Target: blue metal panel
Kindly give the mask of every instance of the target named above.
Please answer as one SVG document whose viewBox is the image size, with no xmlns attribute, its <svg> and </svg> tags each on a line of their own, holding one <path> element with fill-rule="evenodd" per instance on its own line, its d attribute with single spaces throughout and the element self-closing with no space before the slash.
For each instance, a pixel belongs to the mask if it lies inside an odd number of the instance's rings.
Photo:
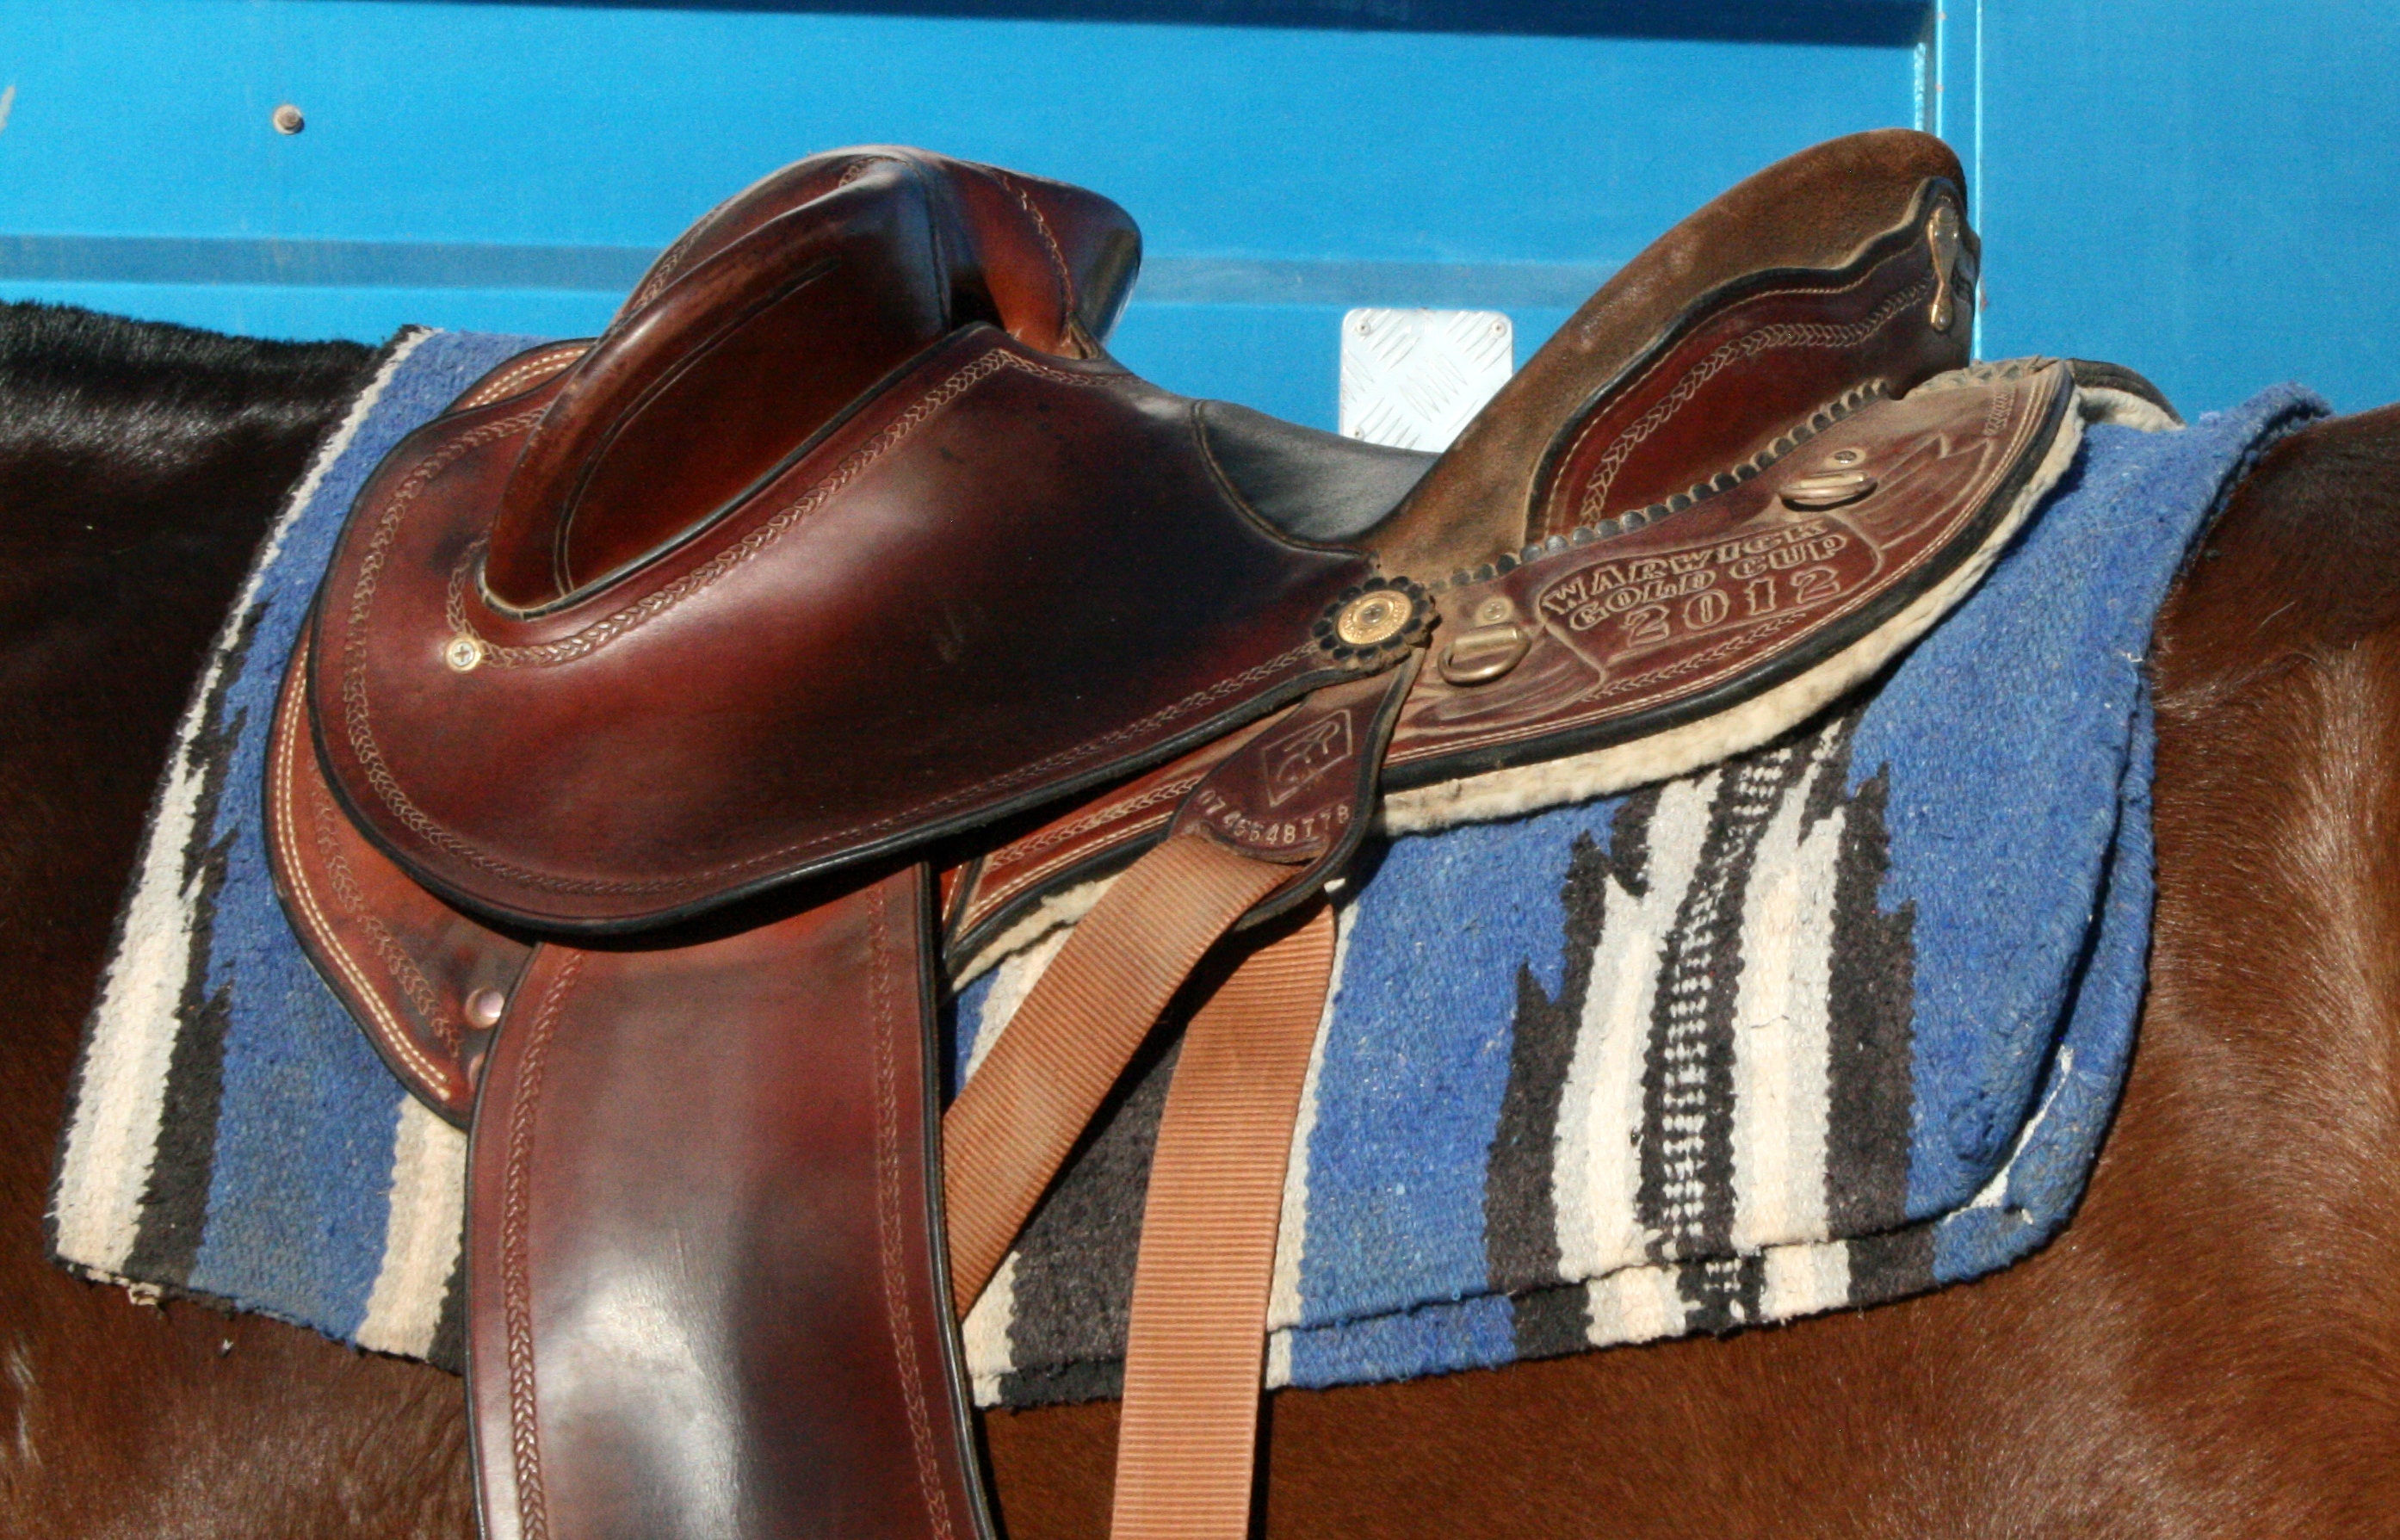
<svg viewBox="0 0 2400 1540">
<path fill-rule="evenodd" d="M 2151 375 L 2186 411 L 2225 406 L 2276 380 L 2298 377 L 2350 411 L 2400 398 L 2400 7 L 2382 0 L 2011 0 L 1974 7 L 1983 36 L 1979 219 L 1986 248 L 1983 350 L 1993 357 L 2038 351 L 2112 358 Z"/>
<path fill-rule="evenodd" d="M 0 83 L 16 89 L 0 149 L 0 295 L 60 298 L 271 334 L 381 334 L 397 319 L 542 332 L 595 328 L 643 259 L 714 201 L 777 165 L 820 147 L 875 141 L 915 143 L 1084 183 L 1122 201 L 1143 225 L 1152 260 L 1120 339 L 1126 361 L 1180 388 L 1230 396 L 1330 427 L 1339 310 L 1353 304 L 1447 304 L 1508 309 L 1529 348 L 1600 279 L 1682 213 L 1769 160 L 1829 135 L 1915 118 L 1919 7 L 1888 0 L 1668 7 L 1373 3 L 1143 4 L 1141 13 L 1277 20 L 1274 26 L 1056 20 L 1072 6 L 948 6 L 975 16 L 776 11 L 309 0 L 13 0 L 0 24 Z M 274 133 L 269 114 L 286 101 L 306 113 L 305 132 Z"/>
</svg>

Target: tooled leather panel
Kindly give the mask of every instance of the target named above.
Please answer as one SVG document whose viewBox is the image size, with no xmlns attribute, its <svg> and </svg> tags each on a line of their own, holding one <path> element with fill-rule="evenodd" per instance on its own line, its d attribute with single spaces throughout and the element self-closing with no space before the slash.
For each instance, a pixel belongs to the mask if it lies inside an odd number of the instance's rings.
<svg viewBox="0 0 2400 1540">
<path fill-rule="evenodd" d="M 1957 209 L 1955 191 L 1936 183 L 1919 201 L 1913 222 L 1845 270 L 1827 274 L 1768 274 L 1735 293 L 1711 295 L 1670 338 L 1602 392 L 1550 451 L 1528 514 L 1525 539 L 1532 544 L 1633 510 L 1678 511 L 1710 489 L 1707 484 L 1749 473 L 1791 427 L 1861 388 L 1895 398 L 1931 375 L 1964 364 L 1972 326 L 1968 305 L 1951 304 L 1939 329 L 1930 318 L 1955 284 L 1956 250 L 1937 253 L 1926 232 L 1937 208 Z"/>
<path fill-rule="evenodd" d="M 1820 661 L 1957 566 L 1980 542 L 2054 433 L 2067 382 L 2056 369 L 1873 403 L 1808 438 L 1750 484 L 1604 539 L 1588 531 L 1531 562 L 1443 593 L 1430 651 L 1437 661 L 1462 635 L 1522 647 L 1511 667 L 1482 684 L 1452 684 L 1428 665 L 1411 688 L 1384 765 L 1388 784 L 1418 784 L 1640 736 L 1737 702 Z M 1000 842 L 958 874 L 949 906 L 950 966 L 963 968 L 1044 897 L 1119 867 L 1162 838 L 1184 800 L 1218 765 L 1286 719 L 1280 716 L 1151 770 Z M 1784 506 L 1783 488 L 1831 472 L 1872 475 L 1875 489 L 1853 502 L 1812 512 Z M 1478 616 L 1496 600 L 1506 612 Z"/>
<path fill-rule="evenodd" d="M 287 669 L 271 738 L 266 782 L 268 858 L 279 896 L 307 955 L 394 1073 L 414 1096 L 450 1123 L 465 1127 L 473 1103 L 475 1066 L 486 1050 L 495 1012 L 487 1005 L 513 992 L 531 948 L 476 923 L 418 887 L 360 835 L 327 789 L 308 734 L 305 698 L 306 640 Z"/>
<path fill-rule="evenodd" d="M 1820 661 L 1899 609 L 1980 544 L 2054 434 L 2072 385 L 2054 364 L 2017 378 L 1916 393 L 1904 401 L 1878 402 L 1830 427 L 1747 483 L 1615 538 L 1570 543 L 1488 579 L 1444 593 L 1437 655 L 1469 630 L 1517 627 L 1527 644 L 1520 661 L 1489 683 L 1453 683 L 1429 669 L 1405 708 L 1387 765 L 1387 784 L 1415 784 L 1503 763 L 1523 763 L 1644 733 L 1724 708 Z"/>
<path fill-rule="evenodd" d="M 933 1086 L 922 872 L 910 868 L 796 916 L 684 949 L 607 952 L 543 947 L 502 1035 L 471 1142 L 468 1378 L 485 1535 L 491 1540 L 666 1540 L 811 1533 L 833 1540 L 972 1540 L 983 1533 L 942 1268 L 930 1152 Z"/>
<path fill-rule="evenodd" d="M 1422 663 L 1422 655 L 1411 648 L 1398 665 L 1381 675 L 1322 687 L 1276 717 L 1239 749 L 1218 762 L 1184 799 L 1168 835 L 1197 834 L 1252 860 L 1301 869 L 1240 920 L 1240 928 L 1284 912 L 1312 894 L 1343 867 L 1363 837 L 1376 802 L 1382 765 L 1398 715 Z"/>
<path fill-rule="evenodd" d="M 474 581 L 480 527 L 530 416 L 467 413 L 404 446 L 373 479 L 341 540 L 318 618 L 310 696 L 337 793 L 406 869 L 468 906 L 535 924 L 642 924 L 1035 805 L 1166 757 L 1345 672 L 1312 635 L 1334 598 L 1368 574 L 1362 558 L 1284 543 L 1227 502 L 1194 448 L 1188 406 L 1106 365 L 1049 361 L 985 328 L 945 345 L 733 517 L 593 599 L 535 618 L 511 618 L 484 604 Z"/>
<path fill-rule="evenodd" d="M 959 873 L 946 906 L 948 915 L 947 957 L 954 970 L 973 960 L 996 933 L 1042 897 L 1119 866 L 1163 838 L 1184 798 L 1215 766 L 1264 729 L 1262 723 L 1217 739 L 1088 799 L 992 848 Z"/>
</svg>

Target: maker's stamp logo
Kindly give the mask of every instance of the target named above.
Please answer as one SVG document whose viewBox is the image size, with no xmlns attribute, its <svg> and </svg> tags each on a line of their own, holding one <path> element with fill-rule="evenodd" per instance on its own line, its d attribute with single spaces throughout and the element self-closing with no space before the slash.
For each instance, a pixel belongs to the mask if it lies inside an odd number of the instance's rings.
<svg viewBox="0 0 2400 1540">
<path fill-rule="evenodd" d="M 1260 750 L 1265 770 L 1269 807 L 1278 807 L 1353 755 L 1352 713 L 1345 708 L 1306 723 Z"/>
</svg>

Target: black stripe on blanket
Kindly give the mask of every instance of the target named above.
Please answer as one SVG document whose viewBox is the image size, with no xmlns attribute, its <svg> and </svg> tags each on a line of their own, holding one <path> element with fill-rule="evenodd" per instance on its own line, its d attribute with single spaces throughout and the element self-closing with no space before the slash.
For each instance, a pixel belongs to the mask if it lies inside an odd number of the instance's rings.
<svg viewBox="0 0 2400 1540">
<path fill-rule="evenodd" d="M 1931 1233 L 1904 1226 L 1912 1104 L 1913 908 L 1883 914 L 1875 902 L 1888 866 L 1887 776 L 1878 772 L 1848 796 L 1852 717 L 1837 716 L 1726 767 L 1710 806 L 1706 835 L 1663 950 L 1643 1069 L 1642 1179 L 1636 1201 L 1655 1264 L 1670 1266 L 1689 1329 L 1723 1332 L 1763 1319 L 1764 1259 L 1735 1254 L 1734 1131 L 1744 1112 L 1735 1094 L 1736 1016 L 1756 859 L 1767 830 L 1798 793 L 1801 839 L 1840 815 L 1826 976 L 1828 1140 L 1822 1175 L 1830 1233 L 1850 1237 L 1850 1302 L 1864 1305 L 1931 1287 Z M 1552 999 L 1527 965 L 1520 968 L 1509 1075 L 1485 1185 L 1487 1264 L 1493 1286 L 1514 1297 L 1516 1353 L 1522 1359 L 1558 1356 L 1590 1345 L 1589 1293 L 1561 1282 L 1556 1168 L 1561 1103 L 1581 1034 L 1594 961 L 1607 930 L 1610 889 L 1637 904 L 1651 893 L 1651 833 L 1660 797 L 1654 788 L 1629 797 L 1616 811 L 1607 850 L 1587 838 L 1575 841 L 1561 893 L 1563 924 L 1561 988 Z"/>
<path fill-rule="evenodd" d="M 1528 962 L 1519 965 L 1510 1068 L 1488 1167 L 1484 1202 L 1488 1272 L 1493 1288 L 1515 1294 L 1558 1281 L 1561 1262 L 1552 1169 L 1558 1120 L 1584 1011 L 1612 877 L 1638 894 L 1647 890 L 1640 851 L 1656 792 L 1630 799 L 1615 820 L 1615 849 L 1632 852 L 1632 860 L 1621 862 L 1584 835 L 1575 838 L 1561 896 L 1565 931 L 1561 990 L 1555 1001 L 1547 994 Z M 1520 1317 L 1519 1332 L 1543 1329 Z"/>
<path fill-rule="evenodd" d="M 225 695 L 239 679 L 266 606 L 259 605 L 243 617 L 198 718 L 202 726 L 186 746 L 187 765 L 199 775 L 192 835 L 183 853 L 183 881 L 194 893 L 184 980 L 176 1009 L 177 1028 L 163 1096 L 158 1139 L 134 1242 L 124 1267 L 129 1275 L 179 1286 L 188 1284 L 204 1235 L 217 1136 L 229 1002 L 224 989 L 209 989 L 215 914 L 233 834 L 209 843 L 247 713 L 225 719 Z"/>
<path fill-rule="evenodd" d="M 1865 1235 L 1903 1224 L 1911 1152 L 1913 1087 L 1914 905 L 1906 902 L 1886 916 L 1876 904 L 1889 865 L 1889 839 L 1885 818 L 1889 789 L 1888 767 L 1861 784 L 1848 804 L 1837 865 L 1834 947 L 1829 978 L 1830 1106 L 1826 1184 L 1828 1220 L 1834 1234 Z M 1848 784 L 1850 743 L 1845 733 L 1835 764 L 1818 784 L 1830 788 Z M 1830 794 L 1822 812 L 1813 803 L 1806 813 L 1812 824 L 1833 811 Z M 1925 1274 L 1909 1290 L 1931 1286 L 1930 1248 Z M 1853 1255 L 1853 1298 L 1857 1298 L 1857 1257 Z"/>
</svg>

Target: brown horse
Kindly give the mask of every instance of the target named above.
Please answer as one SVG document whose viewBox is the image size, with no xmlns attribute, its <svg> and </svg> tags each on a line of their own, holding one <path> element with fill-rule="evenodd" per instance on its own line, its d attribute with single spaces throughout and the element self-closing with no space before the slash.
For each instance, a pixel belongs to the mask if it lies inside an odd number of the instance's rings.
<svg viewBox="0 0 2400 1540">
<path fill-rule="evenodd" d="M 2159 904 L 2150 996 L 2128 1090 L 2086 1201 L 2065 1236 L 2040 1255 L 1985 1281 L 1864 1313 L 1395 1385 L 1275 1396 L 1262 1505 L 1267 1536 L 1646 1535 L 2400 1535 L 2400 408 L 2315 427 L 2270 453 L 2220 520 L 2161 621 L 2157 650 Z M 0 1532 L 11 1535 L 468 1535 L 473 1527 L 458 1382 L 431 1369 L 350 1353 L 298 1329 L 181 1303 L 149 1307 L 65 1276 L 44 1261 L 41 1218 L 67 1079 L 153 783 L 190 681 L 266 521 L 359 376 L 361 349 L 260 344 L 63 311 L 0 307 Z M 1115 1411 L 1106 1405 L 989 1415 L 986 1440 L 1009 1540 L 1105 1533 Z"/>
</svg>

